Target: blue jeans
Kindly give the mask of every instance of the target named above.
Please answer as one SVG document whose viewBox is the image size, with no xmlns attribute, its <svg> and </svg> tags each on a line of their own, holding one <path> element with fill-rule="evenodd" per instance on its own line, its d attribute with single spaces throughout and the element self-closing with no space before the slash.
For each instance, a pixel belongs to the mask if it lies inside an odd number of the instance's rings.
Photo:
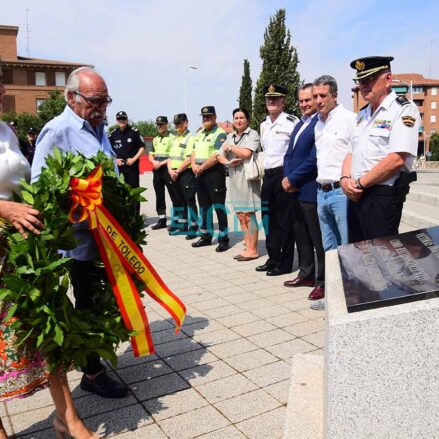
<svg viewBox="0 0 439 439">
<path fill-rule="evenodd" d="M 322 235 L 323 247 L 325 252 L 332 249 L 336 249 L 340 245 L 348 244 L 347 211 L 347 198 L 340 187 L 326 192 L 318 188 L 317 196 L 318 212 L 320 226 Z"/>
</svg>

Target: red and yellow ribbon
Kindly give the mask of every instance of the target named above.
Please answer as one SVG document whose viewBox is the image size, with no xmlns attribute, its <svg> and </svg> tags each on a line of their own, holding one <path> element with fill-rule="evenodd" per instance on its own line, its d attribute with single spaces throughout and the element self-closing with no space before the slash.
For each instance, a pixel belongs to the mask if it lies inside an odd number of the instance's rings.
<svg viewBox="0 0 439 439">
<path fill-rule="evenodd" d="M 135 357 L 154 353 L 154 347 L 145 310 L 130 274 L 134 274 L 144 283 L 146 292 L 166 309 L 173 318 L 177 327 L 177 333 L 183 322 L 186 311 L 184 304 L 168 288 L 141 251 L 107 209 L 103 206 L 102 197 L 102 183 L 103 171 L 99 164 L 86 179 L 72 178 L 70 184 L 73 204 L 69 213 L 69 220 L 73 223 L 81 222 L 85 220 L 89 220 L 89 227 L 93 234 L 113 289 L 126 328 L 137 333 L 131 340 Z"/>
</svg>

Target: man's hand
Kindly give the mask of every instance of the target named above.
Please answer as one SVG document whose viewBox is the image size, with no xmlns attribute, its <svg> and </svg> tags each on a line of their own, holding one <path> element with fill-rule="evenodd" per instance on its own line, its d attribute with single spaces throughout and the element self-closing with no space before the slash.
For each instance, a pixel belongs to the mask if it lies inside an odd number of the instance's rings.
<svg viewBox="0 0 439 439">
<path fill-rule="evenodd" d="M 359 189 L 355 180 L 351 178 L 343 178 L 340 183 L 343 191 L 345 194 L 351 201 L 356 202 L 360 199 L 363 193 L 363 190 Z"/>
<path fill-rule="evenodd" d="M 125 162 L 127 166 L 132 166 L 135 162 L 136 161 L 132 158 L 128 158 Z"/>
<path fill-rule="evenodd" d="M 176 170 L 170 170 L 169 173 L 172 180 L 175 181 L 177 180 L 179 174 L 178 174 Z"/>
<path fill-rule="evenodd" d="M 159 169 L 160 165 L 160 162 L 155 160 L 152 160 L 153 169 L 155 170 Z"/>
<path fill-rule="evenodd" d="M 7 201 L 0 201 L 0 217 L 5 219 L 12 223 L 17 230 L 24 238 L 28 237 L 26 229 L 38 235 L 39 235 L 44 226 L 39 217 L 40 212 L 29 205 Z"/>
<path fill-rule="evenodd" d="M 116 161 L 117 166 L 120 166 L 118 167 L 125 165 L 125 161 L 123 159 L 117 158 Z"/>
<path fill-rule="evenodd" d="M 292 187 L 292 186 L 287 177 L 284 177 L 282 180 L 281 185 L 282 183 L 282 189 L 283 187 L 284 191 L 289 192 L 289 191 Z"/>
<path fill-rule="evenodd" d="M 235 158 L 231 160 L 227 162 L 227 164 L 232 167 L 236 167 L 240 165 L 242 163 L 242 159 L 240 158 Z"/>
<path fill-rule="evenodd" d="M 197 164 L 195 164 L 192 169 L 193 169 L 193 171 L 197 176 L 201 175 L 202 171 L 201 166 Z"/>
</svg>

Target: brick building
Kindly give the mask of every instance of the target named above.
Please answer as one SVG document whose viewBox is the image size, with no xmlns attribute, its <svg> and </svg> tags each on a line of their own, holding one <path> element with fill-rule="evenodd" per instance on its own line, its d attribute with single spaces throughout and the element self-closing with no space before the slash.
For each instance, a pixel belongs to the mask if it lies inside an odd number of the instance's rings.
<svg viewBox="0 0 439 439">
<path fill-rule="evenodd" d="M 420 155 L 429 151 L 429 139 L 432 134 L 439 131 L 439 79 L 429 79 L 420 74 L 414 73 L 405 73 L 403 74 L 393 74 L 393 90 L 398 94 L 402 94 L 413 100 L 418 107 L 421 115 L 422 120 L 419 133 L 418 154 Z M 355 86 L 352 90 L 354 111 L 356 112 L 366 104 L 359 92 L 359 87 Z"/>
<path fill-rule="evenodd" d="M 47 99 L 49 91 L 56 90 L 63 92 L 67 77 L 73 70 L 86 64 L 24 57 L 17 55 L 17 37 L 19 29 L 17 26 L 12 26 L 0 25 L 0 58 L 4 77 L 3 82 L 6 88 L 7 92 L 3 99 L 3 111 L 8 112 L 12 111 L 17 113 L 26 112 L 36 114 L 39 106 Z"/>
</svg>

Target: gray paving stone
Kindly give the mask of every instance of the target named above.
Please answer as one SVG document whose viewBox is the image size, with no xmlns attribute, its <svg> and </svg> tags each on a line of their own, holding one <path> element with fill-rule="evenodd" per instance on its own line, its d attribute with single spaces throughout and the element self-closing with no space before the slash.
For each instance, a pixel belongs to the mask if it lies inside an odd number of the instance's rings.
<svg viewBox="0 0 439 439">
<path fill-rule="evenodd" d="M 266 308 L 256 309 L 252 311 L 253 313 L 261 318 L 264 318 L 278 316 L 283 314 L 287 314 L 291 312 L 288 308 L 278 305 L 272 303 L 269 307 Z"/>
<path fill-rule="evenodd" d="M 178 374 L 174 373 L 174 374 L 167 375 L 132 384 L 130 387 L 136 396 L 140 401 L 144 401 L 155 398 L 189 388 L 190 387 L 185 380 L 182 379 Z"/>
<path fill-rule="evenodd" d="M 196 350 L 178 355 L 174 356 L 164 357 L 163 359 L 173 370 L 178 371 L 195 367 L 195 366 L 212 362 L 218 360 L 218 357 L 211 353 L 204 348 L 202 349 Z"/>
<path fill-rule="evenodd" d="M 216 319 L 222 317 L 230 316 L 242 312 L 242 310 L 238 307 L 235 305 L 231 304 L 229 305 L 211 310 L 209 310 L 205 312 L 207 316 L 213 319 Z"/>
<path fill-rule="evenodd" d="M 233 331 L 229 329 L 225 328 L 218 331 L 210 332 L 203 334 L 197 334 L 192 338 L 199 343 L 204 346 L 211 346 L 240 338 L 240 335 Z"/>
<path fill-rule="evenodd" d="M 278 358 L 270 354 L 266 351 L 262 349 L 258 349 L 250 352 L 238 354 L 238 355 L 231 357 L 225 359 L 226 362 L 235 369 L 241 372 L 256 368 L 271 363 L 277 362 Z"/>
<path fill-rule="evenodd" d="M 201 311 L 205 311 L 230 305 L 231 304 L 227 301 L 221 298 L 212 298 L 210 299 L 205 299 L 202 301 L 196 302 L 196 303 L 192 305 L 197 309 Z"/>
<path fill-rule="evenodd" d="M 161 331 L 152 333 L 153 342 L 156 347 L 161 344 L 182 339 L 188 337 L 186 336 L 188 335 L 180 330 L 177 334 L 175 328 L 170 328 L 172 329 L 168 329 Z"/>
<path fill-rule="evenodd" d="M 267 317 L 265 320 L 280 328 L 284 328 L 284 327 L 303 322 L 309 320 L 305 316 L 301 315 L 296 312 L 291 311 L 290 313 L 284 314 L 277 316 L 271 317 Z"/>
<path fill-rule="evenodd" d="M 249 439 L 282 439 L 283 437 L 285 418 L 285 408 L 281 407 L 269 412 L 242 422 L 238 423 L 237 426 Z"/>
<path fill-rule="evenodd" d="M 260 389 L 220 402 L 214 404 L 217 409 L 234 423 L 238 422 L 261 415 L 263 413 L 273 410 L 281 405 L 279 401 L 278 401 L 261 389 Z"/>
<path fill-rule="evenodd" d="M 30 434 L 37 431 L 47 429 L 52 429 L 52 424 L 54 412 L 54 406 L 50 406 L 48 407 L 41 408 L 34 410 L 29 410 L 25 416 L 21 413 L 9 417 L 15 434 Z"/>
<path fill-rule="evenodd" d="M 266 350 L 278 357 L 282 359 L 287 359 L 291 358 L 295 354 L 311 352 L 311 351 L 315 350 L 315 346 L 301 339 L 295 339 L 290 341 L 285 342 L 275 345 L 267 347 Z"/>
<path fill-rule="evenodd" d="M 270 331 L 248 337 L 248 340 L 260 347 L 265 347 L 270 346 L 286 341 L 296 338 L 296 337 L 283 329 L 276 329 L 271 331 Z"/>
<path fill-rule="evenodd" d="M 243 375 L 237 374 L 232 376 L 231 376 L 207 383 L 199 386 L 195 386 L 197 391 L 201 393 L 211 404 L 234 397 L 251 391 L 257 389 L 257 386 Z"/>
<path fill-rule="evenodd" d="M 303 339 L 321 349 L 324 345 L 325 339 L 325 333 L 322 331 L 315 333 L 302 337 Z"/>
<path fill-rule="evenodd" d="M 288 308 L 292 311 L 300 311 L 305 309 L 309 309 L 312 302 L 305 298 L 303 298 L 303 299 L 290 301 L 292 302 L 285 303 L 282 305 Z"/>
<path fill-rule="evenodd" d="M 236 375 L 237 371 L 223 361 L 216 361 L 211 363 L 197 366 L 193 368 L 184 370 L 179 372 L 179 375 L 183 377 L 191 386 L 196 386 L 227 377 L 232 375 Z"/>
<path fill-rule="evenodd" d="M 117 371 L 117 374 L 128 384 L 140 381 L 148 380 L 159 376 L 172 373 L 172 369 L 166 365 L 162 360 L 148 362 L 133 366 L 124 368 Z"/>
<path fill-rule="evenodd" d="M 165 356 L 170 356 L 175 355 L 193 350 L 201 349 L 199 348 L 203 347 L 190 338 L 183 338 L 183 339 L 170 342 L 162 344 L 156 347 L 156 354 L 162 357 Z"/>
<path fill-rule="evenodd" d="M 167 437 L 159 427 L 156 423 L 145 427 L 140 428 L 134 431 L 131 431 L 116 435 L 115 437 L 118 439 L 167 439 Z"/>
<path fill-rule="evenodd" d="M 235 326 L 232 330 L 244 337 L 248 337 L 254 335 L 270 331 L 271 331 L 277 328 L 273 325 L 263 320 L 259 319 L 259 320 L 249 323 L 243 325 Z M 255 311 L 252 312 L 255 313 Z"/>
<path fill-rule="evenodd" d="M 193 389 L 187 389 L 174 394 L 166 395 L 144 402 L 144 406 L 157 422 L 169 418 L 174 417 L 180 414 L 189 412 L 208 405 L 210 404 Z"/>
<path fill-rule="evenodd" d="M 221 414 L 217 410 L 210 406 L 189 412 L 188 413 L 179 415 L 173 418 L 165 420 L 160 423 L 161 427 L 170 438 L 175 439 L 190 439 L 212 431 L 217 430 L 230 424 L 230 422 Z"/>
<path fill-rule="evenodd" d="M 250 312 L 241 312 L 241 313 L 230 316 L 218 318 L 217 317 L 216 321 L 219 322 L 226 327 L 231 328 L 235 327 L 236 326 L 248 323 L 258 320 L 259 320 L 259 318 Z"/>
<path fill-rule="evenodd" d="M 288 400 L 289 391 L 290 385 L 290 379 L 288 379 L 274 384 L 272 384 L 263 388 L 264 390 L 283 404 L 287 404 Z"/>
<path fill-rule="evenodd" d="M 301 337 L 321 331 L 324 329 L 324 320 L 320 318 L 319 319 L 311 320 L 290 326 L 284 328 L 284 329 L 297 337 Z"/>
<path fill-rule="evenodd" d="M 202 321 L 197 322 L 192 324 L 184 325 L 181 330 L 189 336 L 193 337 L 194 335 L 198 335 L 206 333 L 220 330 L 226 328 L 222 324 L 214 320 L 210 320 L 206 318 Z"/>
<path fill-rule="evenodd" d="M 325 314 L 324 310 L 321 310 L 317 311 L 310 308 L 306 308 L 308 309 L 305 309 L 298 311 L 299 314 L 304 316 L 309 319 L 318 319 L 322 318 Z"/>
<path fill-rule="evenodd" d="M 239 303 L 238 306 L 243 310 L 248 311 L 252 311 L 257 309 L 266 308 L 272 305 L 273 304 L 269 301 L 265 299 L 256 299 L 245 302 Z"/>
<path fill-rule="evenodd" d="M 243 372 L 243 374 L 260 387 L 265 387 L 272 384 L 289 379 L 291 374 L 291 365 L 284 361 L 278 361 L 278 362 L 269 364 L 258 368 Z"/>
<path fill-rule="evenodd" d="M 254 344 L 245 339 L 241 338 L 242 339 L 235 340 L 217 345 L 211 346 L 207 348 L 210 352 L 223 359 L 229 357 L 242 353 L 249 352 L 249 351 L 258 349 L 258 347 Z"/>
<path fill-rule="evenodd" d="M 215 431 L 198 437 L 198 439 L 243 439 L 247 438 L 233 425 L 228 427 L 220 429 Z"/>
</svg>

